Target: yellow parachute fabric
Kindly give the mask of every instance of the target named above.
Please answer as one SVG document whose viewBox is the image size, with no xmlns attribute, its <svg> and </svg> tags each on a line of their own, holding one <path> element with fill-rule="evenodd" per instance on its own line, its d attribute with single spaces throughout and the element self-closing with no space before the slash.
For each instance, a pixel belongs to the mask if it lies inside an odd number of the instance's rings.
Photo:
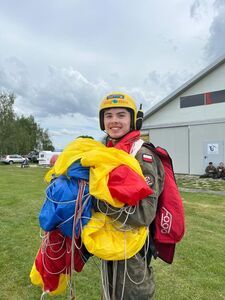
<svg viewBox="0 0 225 300">
<path fill-rule="evenodd" d="M 143 227 L 131 228 L 126 226 L 122 226 L 122 224 L 112 219 L 104 214 L 95 212 L 89 222 L 83 228 L 81 237 L 84 244 L 88 251 L 94 255 L 102 259 L 107 260 L 122 260 L 130 258 L 140 251 L 144 244 L 146 240 L 148 233 L 148 228 L 144 226 Z"/>
<path fill-rule="evenodd" d="M 70 279 L 70 275 L 68 274 L 61 273 L 59 279 L 58 288 L 53 291 L 50 292 L 46 291 L 44 292 L 48 292 L 48 294 L 53 296 L 61 294 L 65 291 L 68 285 L 68 283 Z M 30 275 L 31 283 L 34 285 L 40 286 L 42 289 L 43 291 L 44 289 L 44 284 L 42 278 L 40 274 L 36 268 L 35 263 L 34 263 L 31 270 Z"/>
<path fill-rule="evenodd" d="M 60 155 L 57 160 L 53 168 L 46 174 L 45 178 L 47 182 L 51 182 L 52 176 L 66 175 L 66 171 L 72 163 L 80 159 L 81 165 L 85 167 L 90 167 L 89 190 L 90 194 L 99 199 L 104 200 L 110 204 L 115 207 L 123 207 L 124 203 L 112 197 L 108 188 L 108 181 L 109 173 L 115 168 L 121 165 L 126 165 L 129 167 L 143 178 L 144 178 L 142 171 L 138 162 L 134 157 L 122 150 L 114 148 L 109 148 L 99 142 L 89 138 L 78 138 L 69 144 Z"/>
</svg>

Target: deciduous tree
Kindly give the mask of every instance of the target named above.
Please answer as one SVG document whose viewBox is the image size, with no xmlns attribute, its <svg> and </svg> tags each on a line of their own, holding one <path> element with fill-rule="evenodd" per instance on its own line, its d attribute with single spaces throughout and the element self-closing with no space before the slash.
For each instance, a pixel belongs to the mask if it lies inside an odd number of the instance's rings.
<svg viewBox="0 0 225 300">
<path fill-rule="evenodd" d="M 54 150 L 52 142 L 46 129 L 42 129 L 39 124 L 36 123 L 34 117 L 31 115 L 27 117 L 22 115 L 23 116 L 17 116 L 13 109 L 13 105 L 16 97 L 12 94 L 2 93 L 0 95 L 0 154 L 11 154 L 15 153 L 22 154 L 27 154 L 33 150 Z"/>
</svg>

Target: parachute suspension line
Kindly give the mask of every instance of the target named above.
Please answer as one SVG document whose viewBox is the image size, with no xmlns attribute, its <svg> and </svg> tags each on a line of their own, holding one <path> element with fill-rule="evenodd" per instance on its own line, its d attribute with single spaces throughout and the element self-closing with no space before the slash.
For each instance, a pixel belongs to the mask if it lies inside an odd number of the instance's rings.
<svg viewBox="0 0 225 300">
<path fill-rule="evenodd" d="M 70 276 L 70 280 L 69 284 L 70 292 L 70 300 L 74 300 L 76 295 L 75 290 L 75 281 L 74 284 L 74 288 L 73 285 L 73 275 L 75 274 L 74 269 L 74 263 L 75 251 L 79 251 L 81 249 L 82 243 L 81 244 L 80 248 L 76 246 L 78 246 L 76 242 L 76 240 L 80 237 L 82 225 L 81 219 L 82 211 L 82 200 L 84 195 L 85 189 L 87 182 L 83 180 L 79 180 L 78 183 L 79 189 L 78 187 L 78 192 L 77 197 L 75 203 L 75 211 L 73 217 L 73 225 L 72 234 L 71 253 L 71 257 Z M 78 234 L 76 234 L 76 227 L 78 223 L 80 223 L 80 227 Z"/>
<path fill-rule="evenodd" d="M 121 300 L 123 299 L 125 287 L 126 278 L 127 270 L 127 257 L 126 259 L 127 255 L 126 242 L 126 232 L 124 232 L 124 258 L 125 256 L 124 263 L 124 269 L 123 280 L 122 289 L 121 296 Z"/>
<path fill-rule="evenodd" d="M 83 211 L 85 207 L 88 203 L 91 197 L 91 195 L 89 194 L 87 195 L 83 195 L 82 197 L 83 201 L 82 206 L 78 211 L 77 215 L 76 226 L 77 226 L 78 222 L 80 222 L 80 226 L 81 230 L 83 226 L 82 223 L 82 219 L 86 219 L 85 218 L 89 220 L 91 218 L 82 216 Z M 85 200 L 83 199 L 86 198 Z"/>
<path fill-rule="evenodd" d="M 127 259 L 125 259 L 124 262 L 124 267 L 123 282 L 122 287 L 121 300 L 123 299 L 125 288 L 126 277 L 127 271 Z"/>
<path fill-rule="evenodd" d="M 75 300 L 75 296 L 72 288 L 70 288 L 70 300 Z"/>
<path fill-rule="evenodd" d="M 58 236 L 62 238 L 62 243 L 61 241 L 53 243 L 50 243 L 50 232 L 47 232 L 43 240 L 44 251 L 45 250 L 46 250 L 48 246 L 52 252 L 55 253 L 60 252 L 63 248 L 66 238 L 62 235 L 59 233 L 58 232 Z M 61 247 L 57 250 L 54 250 L 53 246 L 55 246 L 60 245 L 61 243 Z M 46 251 L 46 255 L 48 255 L 47 253 Z"/>
<path fill-rule="evenodd" d="M 105 200 L 104 203 L 107 208 L 106 212 L 102 211 L 99 205 L 99 201 L 103 201 L 98 199 L 97 200 L 97 207 L 100 212 L 107 215 L 108 216 L 115 215 L 113 214 L 117 214 L 119 215 L 115 218 L 113 218 L 113 221 L 116 221 L 121 217 L 122 213 L 126 213 L 127 215 L 125 221 L 122 223 L 121 228 L 127 221 L 128 216 L 134 214 L 136 210 L 136 207 L 134 206 L 125 206 L 119 209 L 118 211 L 118 208 L 114 210 L 112 206 L 110 206 L 109 205 Z M 109 207 L 112 212 L 111 213 L 108 211 Z"/>
<path fill-rule="evenodd" d="M 128 207 L 124 207 L 124 211 L 128 214 L 130 215 L 134 214 L 136 210 L 136 206 L 126 206 Z"/>
<path fill-rule="evenodd" d="M 106 212 L 102 211 L 99 205 L 99 201 L 101 201 L 103 200 L 96 199 L 97 201 L 97 207 L 100 212 L 109 216 L 112 215 L 117 214 L 119 212 L 118 208 L 114 210 L 112 206 L 110 206 L 109 207 L 109 204 L 105 201 L 103 201 L 104 203 L 107 208 Z M 121 215 L 123 211 L 122 209 L 124 208 L 122 208 L 121 207 L 120 212 L 119 216 L 114 220 L 117 220 Z M 109 208 L 110 207 L 111 212 L 112 211 L 110 214 L 109 210 L 108 212 Z"/>
<path fill-rule="evenodd" d="M 76 199 L 68 200 L 62 201 L 64 202 L 53 200 L 55 199 L 51 199 L 48 195 L 47 192 L 51 187 L 54 183 L 54 181 L 46 188 L 45 192 L 46 198 L 46 200 L 52 201 L 50 202 L 57 204 L 63 204 L 61 203 L 66 204 L 72 203 L 76 201 Z"/>
<path fill-rule="evenodd" d="M 86 219 L 90 219 L 91 218 L 87 217 L 82 216 L 82 213 L 84 208 L 88 203 L 88 202 L 91 197 L 91 195 L 89 194 L 87 194 L 83 196 L 83 199 L 86 198 L 83 203 L 82 205 L 82 209 L 79 210 L 79 213 L 76 219 L 76 225 L 83 219 L 88 218 Z M 68 222 L 72 219 L 74 219 L 75 214 L 72 215 L 64 221 L 60 223 L 60 224 L 55 227 L 59 228 L 64 224 Z M 75 205 L 76 207 L 76 202 L 77 198 L 75 200 Z M 65 202 L 63 202 L 63 204 L 68 204 Z M 82 225 L 81 223 L 80 225 Z M 62 202 L 61 203 L 62 205 Z"/>
<path fill-rule="evenodd" d="M 103 299 L 105 300 L 109 300 L 111 299 L 109 291 L 109 287 L 108 272 L 108 268 L 107 264 L 108 262 L 104 260 L 101 260 L 101 278 L 103 291 L 104 297 Z"/>
<path fill-rule="evenodd" d="M 108 261 L 102 260 L 101 267 L 101 272 L 102 284 L 104 296 L 104 300 L 116 299 L 116 290 L 117 286 L 116 286 L 118 270 L 118 263 L 121 263 L 117 261 L 112 261 L 112 286 L 109 282 L 108 277 L 109 272 L 108 267 Z M 127 263 L 126 256 L 125 254 L 123 280 L 122 286 L 122 290 L 120 299 L 122 300 L 124 296 L 125 285 L 127 270 Z M 126 255 L 126 232 L 124 232 L 124 251 Z M 110 287 L 112 292 L 112 297 L 110 297 L 110 293 L 109 291 Z"/>
<path fill-rule="evenodd" d="M 40 238 L 43 240 L 45 236 L 45 232 L 40 228 L 39 233 Z"/>
<path fill-rule="evenodd" d="M 127 271 L 127 275 L 130 281 L 136 285 L 142 284 L 144 281 L 146 276 L 147 268 L 148 267 L 147 264 L 147 256 L 149 245 L 149 234 L 151 233 L 148 233 L 147 242 L 144 247 L 144 258 L 143 256 L 145 266 L 143 275 L 143 279 L 138 282 L 136 282 L 133 280 L 128 272 L 128 269 Z"/>
<path fill-rule="evenodd" d="M 112 299 L 116 299 L 116 287 L 117 273 L 118 261 L 113 261 L 113 279 L 112 286 L 113 284 L 112 289 Z"/>
<path fill-rule="evenodd" d="M 87 182 L 83 180 L 79 180 L 78 183 L 79 188 L 78 189 L 77 202 L 76 200 L 75 207 L 74 224 L 73 223 L 74 232 L 73 237 L 78 238 L 80 237 L 82 226 L 82 221 L 81 217 L 83 210 L 82 200 L 84 196 L 85 189 Z M 79 232 L 76 236 L 76 229 L 75 231 L 76 226 L 79 222 Z"/>
<path fill-rule="evenodd" d="M 48 294 L 48 291 L 44 291 L 41 295 L 40 300 L 44 300 L 46 295 Z"/>
<path fill-rule="evenodd" d="M 66 251 L 63 252 L 60 256 L 56 257 L 52 257 L 48 254 L 47 249 L 49 246 L 49 250 L 50 249 L 56 253 L 60 251 L 62 249 L 65 242 L 65 237 L 63 240 L 62 245 L 59 250 L 55 251 L 54 250 L 52 247 L 53 245 L 55 246 L 61 243 L 52 243 L 51 245 L 49 238 L 49 232 L 48 234 L 47 232 L 46 237 L 43 241 L 43 243 L 41 247 L 41 251 L 42 263 L 46 272 L 47 272 L 51 275 L 57 275 L 64 272 L 63 271 L 66 269 L 66 266 L 57 272 L 51 272 L 47 267 L 45 263 L 45 255 L 50 259 L 53 261 L 59 259 L 65 255 Z"/>
<path fill-rule="evenodd" d="M 123 223 L 121 223 L 120 228 L 121 228 L 126 225 L 127 221 L 128 218 L 131 213 L 132 215 L 136 209 L 136 208 L 130 213 L 130 210 L 134 209 L 131 207 L 127 208 L 129 207 L 124 207 L 123 209 L 125 210 L 122 212 L 126 213 L 126 217 Z"/>
</svg>

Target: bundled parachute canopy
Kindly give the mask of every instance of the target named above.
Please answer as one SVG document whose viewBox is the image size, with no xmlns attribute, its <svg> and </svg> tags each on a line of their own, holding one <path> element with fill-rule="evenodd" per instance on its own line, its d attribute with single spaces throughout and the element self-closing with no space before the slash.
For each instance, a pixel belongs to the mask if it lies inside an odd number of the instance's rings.
<svg viewBox="0 0 225 300">
<path fill-rule="evenodd" d="M 73 257 L 75 271 L 81 272 L 85 263 L 89 259 L 90 255 L 84 246 L 80 246 L 81 241 L 77 240 L 75 241 L 78 247 L 75 247 L 75 250 L 72 256 L 72 241 L 70 238 L 66 237 L 58 230 L 53 230 L 53 231 L 46 233 L 41 246 L 38 252 L 30 274 L 31 282 L 35 285 L 41 286 L 44 291 L 48 291 L 52 295 L 57 295 L 62 293 L 66 288 L 70 279 L 71 273 L 71 257 Z"/>
<path fill-rule="evenodd" d="M 89 221 L 91 214 L 92 198 L 89 193 L 88 183 L 89 177 L 89 169 L 81 166 L 79 163 L 73 163 L 68 170 L 67 176 L 62 175 L 54 179 L 47 189 L 46 192 L 46 200 L 39 215 L 39 222 L 42 229 L 46 231 L 50 231 L 57 228 L 60 228 L 63 234 L 72 238 L 73 236 L 73 227 L 75 222 L 75 236 L 79 237 L 82 227 Z"/>
<path fill-rule="evenodd" d="M 136 228 L 130 228 L 125 226 L 121 226 L 121 223 L 114 220 L 102 213 L 94 212 L 89 223 L 83 228 L 82 235 L 82 240 L 85 246 L 89 252 L 98 257 L 105 260 L 122 260 L 130 258 L 140 251 L 144 244 L 146 240 L 148 233 L 148 228 L 144 226 Z"/>
<path fill-rule="evenodd" d="M 137 205 L 140 200 L 150 195 L 152 191 L 146 183 L 139 164 L 136 159 L 122 150 L 107 147 L 91 139 L 79 138 L 68 145 L 58 158 L 54 166 L 47 174 L 45 178 L 50 184 L 46 191 L 46 199 L 39 216 L 40 226 L 46 231 L 46 235 L 37 255 L 30 275 L 33 284 L 40 285 L 44 291 L 48 291 L 52 294 L 59 294 L 64 290 L 73 270 L 80 271 L 86 260 L 82 260 L 85 251 L 107 260 L 120 260 L 131 257 L 137 253 L 144 245 L 148 232 L 147 227 L 130 228 L 112 220 L 104 214 L 91 212 L 92 202 L 94 197 L 105 201 L 115 207 L 123 207 L 125 203 L 129 205 Z M 83 246 L 80 253 L 78 248 L 72 247 L 81 234 Z M 72 257 L 77 257 L 75 264 L 71 266 Z"/>
<path fill-rule="evenodd" d="M 122 150 L 119 150 L 115 148 L 109 148 L 98 142 L 91 139 L 79 138 L 68 145 L 58 158 L 54 166 L 47 174 L 45 178 L 49 183 L 53 176 L 66 175 L 67 169 L 74 162 L 80 159 L 81 166 L 90 167 L 90 171 L 89 186 L 90 194 L 96 198 L 106 201 L 114 207 L 124 207 L 124 198 L 117 199 L 112 197 L 108 185 L 108 180 L 110 172 L 116 172 L 116 168 L 124 164 L 127 168 L 127 173 L 128 181 L 134 171 L 139 175 L 139 182 L 145 187 L 140 195 L 139 200 L 144 198 L 151 194 L 151 190 L 145 182 L 140 165 L 136 159 L 129 154 Z M 132 194 L 132 192 L 128 193 L 127 198 Z M 135 186 L 138 186 L 137 181 Z"/>
<path fill-rule="evenodd" d="M 151 194 L 152 194 L 152 191 L 146 183 L 145 180 L 127 166 L 121 165 L 110 172 L 108 182 L 108 186 L 110 193 L 114 199 L 117 199 L 127 204 L 132 206 L 137 205 L 140 200 L 145 198 Z"/>
</svg>

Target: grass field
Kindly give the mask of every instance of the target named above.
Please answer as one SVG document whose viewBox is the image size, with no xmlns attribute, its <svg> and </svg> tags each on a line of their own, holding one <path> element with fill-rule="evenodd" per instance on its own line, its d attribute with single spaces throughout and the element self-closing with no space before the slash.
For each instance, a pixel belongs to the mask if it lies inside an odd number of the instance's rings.
<svg viewBox="0 0 225 300">
<path fill-rule="evenodd" d="M 182 193 L 186 215 L 186 233 L 184 239 L 177 247 L 173 265 L 168 265 L 159 260 L 154 261 L 153 265 L 155 270 L 157 290 L 156 295 L 156 300 L 197 299 L 225 299 L 225 196 L 199 193 Z M 31 285 L 29 278 L 30 270 L 40 243 L 38 220 L 38 214 L 44 198 L 45 184 L 42 177 L 47 170 L 37 167 L 22 169 L 16 166 L 10 166 L 0 165 L 0 236 L 1 240 L 0 247 L 0 265 L 1 277 L 0 300 L 31 300 L 40 299 L 41 292 L 39 288 Z M 75 277 L 77 295 L 77 299 L 84 300 L 91 300 L 100 299 L 100 282 L 98 261 L 92 259 L 86 265 L 83 271 Z M 67 295 L 55 297 L 46 297 L 46 299 L 69 299 Z M 216 189 L 211 186 L 215 183 L 210 183 L 210 189 Z M 188 187 L 194 187 L 189 183 Z"/>
</svg>

